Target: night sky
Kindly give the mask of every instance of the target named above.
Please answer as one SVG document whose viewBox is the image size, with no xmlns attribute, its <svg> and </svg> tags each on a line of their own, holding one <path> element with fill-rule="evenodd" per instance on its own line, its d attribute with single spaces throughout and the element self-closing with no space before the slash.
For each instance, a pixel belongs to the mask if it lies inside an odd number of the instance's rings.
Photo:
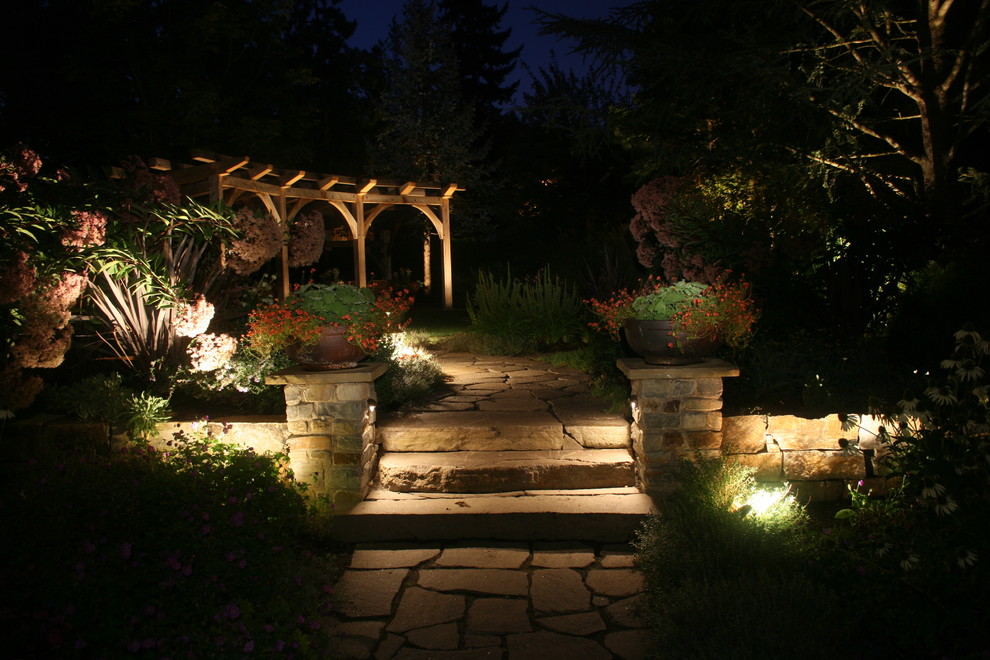
<svg viewBox="0 0 990 660">
<path fill-rule="evenodd" d="M 498 0 L 488 3 L 500 6 L 507 1 L 508 9 L 501 27 L 511 29 L 511 35 L 506 45 L 508 51 L 522 45 L 521 59 L 534 71 L 549 64 L 552 50 L 556 53 L 557 60 L 562 69 L 580 71 L 584 68 L 581 56 L 568 54 L 572 44 L 557 41 L 552 37 L 538 35 L 538 27 L 532 23 L 535 14 L 527 8 L 535 6 L 545 11 L 583 18 L 597 18 L 607 16 L 610 9 L 629 5 L 633 0 Z M 391 19 L 401 13 L 404 0 L 344 0 L 338 5 L 349 19 L 357 22 L 355 33 L 349 43 L 353 46 L 367 49 L 386 36 Z M 520 81 L 520 88 L 525 89 L 528 85 L 529 77 L 523 69 L 517 66 L 509 81 Z"/>
</svg>

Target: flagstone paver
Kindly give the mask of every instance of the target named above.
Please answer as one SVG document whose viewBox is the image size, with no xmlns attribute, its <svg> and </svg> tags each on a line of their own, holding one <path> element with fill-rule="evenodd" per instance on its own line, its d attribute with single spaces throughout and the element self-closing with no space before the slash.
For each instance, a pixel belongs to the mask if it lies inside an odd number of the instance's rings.
<svg viewBox="0 0 990 660">
<path fill-rule="evenodd" d="M 591 593 L 585 585 L 579 573 L 572 569 L 538 569 L 533 572 L 532 579 L 531 596 L 534 608 L 537 612 L 550 613 L 562 613 L 587 611 L 591 602 Z"/>
<path fill-rule="evenodd" d="M 535 658 L 639 660 L 645 657 L 643 623 L 638 611 L 642 604 L 642 575 L 634 567 L 604 568 L 605 562 L 634 557 L 631 546 L 611 543 L 567 542 L 458 541 L 446 543 L 425 543 L 420 549 L 397 543 L 357 544 L 352 560 L 334 591 L 338 604 L 330 630 L 340 638 L 336 648 L 342 660 L 387 660 L 500 658 L 508 660 Z M 385 562 L 389 552 L 396 558 Z M 384 562 L 393 568 L 378 568 Z"/>
<path fill-rule="evenodd" d="M 417 587 L 412 587 L 405 590 L 394 617 L 386 626 L 387 631 L 401 633 L 418 628 L 422 628 L 457 620 L 463 616 L 465 609 L 465 596 L 457 595 L 443 594 Z"/>
<path fill-rule="evenodd" d="M 527 576 L 523 572 L 501 569 L 464 569 L 443 568 L 439 569 L 422 569 L 419 574 L 419 584 L 425 588 L 445 592 L 467 592 L 511 596 L 526 596 L 529 588 Z"/>
<path fill-rule="evenodd" d="M 450 567 L 497 568 L 515 569 L 520 568 L 530 555 L 528 548 L 518 546 L 496 547 L 457 547 L 445 549 L 436 562 L 437 566 Z"/>
<path fill-rule="evenodd" d="M 521 599 L 489 598 L 478 598 L 469 609 L 467 620 L 467 629 L 475 633 L 499 634 L 525 632 L 530 632 L 534 628 L 527 613 L 528 601 Z"/>
<path fill-rule="evenodd" d="M 559 615 L 537 619 L 537 623 L 551 631 L 580 636 L 592 635 L 606 629 L 603 619 L 596 611 L 565 615 Z"/>
<path fill-rule="evenodd" d="M 627 597 L 643 591 L 643 577 L 640 572 L 630 569 L 594 569 L 589 571 L 586 577 L 586 584 L 597 594 L 616 597 Z"/>
<path fill-rule="evenodd" d="M 398 569 L 396 570 L 360 571 L 345 571 L 335 590 L 340 603 L 339 613 L 351 617 L 369 617 L 387 615 L 392 612 L 392 604 L 409 570 Z"/>
<path fill-rule="evenodd" d="M 549 658 L 572 658 L 584 660 L 612 660 L 612 654 L 596 642 L 585 638 L 544 631 L 511 635 L 507 639 L 510 660 L 545 660 Z"/>
</svg>

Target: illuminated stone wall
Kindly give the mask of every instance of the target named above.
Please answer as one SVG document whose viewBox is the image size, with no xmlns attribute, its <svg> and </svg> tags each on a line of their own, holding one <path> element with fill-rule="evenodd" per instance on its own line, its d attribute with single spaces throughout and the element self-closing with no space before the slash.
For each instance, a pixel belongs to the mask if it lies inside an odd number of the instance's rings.
<svg viewBox="0 0 990 660">
<path fill-rule="evenodd" d="M 695 365 L 673 366 L 649 365 L 639 358 L 619 359 L 618 366 L 630 380 L 632 425 L 630 434 L 641 488 L 652 494 L 661 496 L 676 488 L 678 469 L 683 459 L 730 457 L 756 469 L 757 480 L 771 482 L 789 482 L 801 499 L 820 501 L 837 499 L 845 494 L 847 485 L 855 485 L 861 480 L 876 492 L 882 490 L 884 481 L 877 455 L 881 448 L 876 438 L 877 422 L 869 417 L 851 419 L 833 415 L 818 419 L 807 419 L 794 416 L 722 416 L 722 378 L 739 376 L 739 369 L 724 361 L 711 358 Z"/>
<path fill-rule="evenodd" d="M 329 496 L 338 508 L 345 508 L 363 499 L 375 472 L 378 450 L 375 434 L 375 407 L 376 397 L 374 382 L 388 368 L 382 363 L 368 363 L 355 368 L 337 371 L 307 372 L 297 367 L 272 375 L 265 381 L 271 385 L 283 385 L 286 403 L 287 449 L 291 466 L 297 479 L 309 483 L 313 493 Z"/>
</svg>

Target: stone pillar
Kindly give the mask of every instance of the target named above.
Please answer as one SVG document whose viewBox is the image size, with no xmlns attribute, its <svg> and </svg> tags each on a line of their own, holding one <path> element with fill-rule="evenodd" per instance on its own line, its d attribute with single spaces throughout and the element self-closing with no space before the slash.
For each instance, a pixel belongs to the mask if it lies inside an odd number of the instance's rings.
<svg viewBox="0 0 990 660">
<path fill-rule="evenodd" d="M 718 457 L 722 442 L 722 378 L 739 376 L 738 367 L 719 359 L 707 359 L 700 363 L 681 366 L 649 365 L 640 358 L 624 358 L 617 361 L 618 367 L 630 381 L 632 417 L 631 439 L 641 488 L 654 496 L 667 494 L 677 486 L 676 473 L 682 459 L 700 455 Z"/>
<path fill-rule="evenodd" d="M 376 397 L 374 381 L 387 370 L 385 363 L 366 363 L 354 368 L 334 371 L 305 371 L 299 366 L 277 372 L 266 379 L 268 385 L 284 385 L 287 424 L 289 435 L 287 442 L 290 464 L 297 479 L 310 484 L 312 494 L 329 496 L 338 509 L 346 509 L 364 498 L 376 466 L 378 450 L 375 437 L 375 413 Z"/>
</svg>

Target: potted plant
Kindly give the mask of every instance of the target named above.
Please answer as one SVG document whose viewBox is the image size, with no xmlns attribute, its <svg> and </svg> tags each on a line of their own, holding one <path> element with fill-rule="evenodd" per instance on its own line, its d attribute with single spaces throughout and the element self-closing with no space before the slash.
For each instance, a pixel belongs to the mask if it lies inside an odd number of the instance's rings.
<svg viewBox="0 0 990 660">
<path fill-rule="evenodd" d="M 651 364 L 687 364 L 699 361 L 723 344 L 735 348 L 744 347 L 751 336 L 756 317 L 755 305 L 749 295 L 749 286 L 743 281 L 734 283 L 724 279 L 713 285 L 684 281 L 667 284 L 658 278 L 650 277 L 635 291 L 622 290 L 603 302 L 593 299 L 586 301 L 600 320 L 588 325 L 606 333 L 618 340 L 622 329 L 631 348 Z"/>
<path fill-rule="evenodd" d="M 283 350 L 308 370 L 328 370 L 350 368 L 376 350 L 384 334 L 400 331 L 407 323 L 404 318 L 413 301 L 406 291 L 394 292 L 388 289 L 374 290 L 341 283 L 331 284 L 310 283 L 299 287 L 284 301 L 277 301 L 253 311 L 249 319 L 248 341 L 252 350 L 265 356 L 276 350 Z"/>
</svg>

